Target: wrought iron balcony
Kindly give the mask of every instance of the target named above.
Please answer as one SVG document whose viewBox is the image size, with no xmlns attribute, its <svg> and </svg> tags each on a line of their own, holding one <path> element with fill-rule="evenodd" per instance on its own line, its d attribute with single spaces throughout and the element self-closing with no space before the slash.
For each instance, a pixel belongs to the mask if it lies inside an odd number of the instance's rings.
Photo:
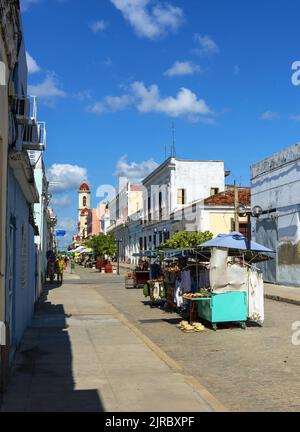
<svg viewBox="0 0 300 432">
<path fill-rule="evenodd" d="M 46 126 L 45 122 L 38 122 L 36 123 L 32 122 L 25 125 L 23 135 L 23 149 L 26 150 L 45 151 L 46 147 Z"/>
<path fill-rule="evenodd" d="M 16 118 L 18 124 L 24 125 L 25 124 L 29 121 L 34 124 L 37 122 L 37 104 L 36 97 L 32 96 L 25 97 L 21 97 L 15 96 L 14 99 L 14 110 Z"/>
</svg>

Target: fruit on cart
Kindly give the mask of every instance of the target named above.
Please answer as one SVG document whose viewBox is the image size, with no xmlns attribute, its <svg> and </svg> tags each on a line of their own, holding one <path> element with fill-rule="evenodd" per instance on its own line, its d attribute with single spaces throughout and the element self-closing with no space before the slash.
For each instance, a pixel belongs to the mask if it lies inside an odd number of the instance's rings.
<svg viewBox="0 0 300 432">
<path fill-rule="evenodd" d="M 164 270 L 164 272 L 169 273 L 173 273 L 180 272 L 181 270 L 179 266 L 175 265 L 167 267 Z"/>
<path fill-rule="evenodd" d="M 201 293 L 188 293 L 190 294 L 185 294 L 184 293 L 183 298 L 188 299 L 205 298 L 207 297 L 207 294 Z"/>
</svg>

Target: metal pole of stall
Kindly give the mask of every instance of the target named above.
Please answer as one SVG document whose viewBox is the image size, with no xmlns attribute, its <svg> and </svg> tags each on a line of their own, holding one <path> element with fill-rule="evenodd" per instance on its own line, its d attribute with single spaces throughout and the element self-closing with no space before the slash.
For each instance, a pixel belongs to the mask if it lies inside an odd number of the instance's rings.
<svg viewBox="0 0 300 432">
<path fill-rule="evenodd" d="M 251 242 L 252 238 L 251 227 L 251 212 L 247 212 L 247 249 L 250 250 L 251 250 Z"/>
</svg>

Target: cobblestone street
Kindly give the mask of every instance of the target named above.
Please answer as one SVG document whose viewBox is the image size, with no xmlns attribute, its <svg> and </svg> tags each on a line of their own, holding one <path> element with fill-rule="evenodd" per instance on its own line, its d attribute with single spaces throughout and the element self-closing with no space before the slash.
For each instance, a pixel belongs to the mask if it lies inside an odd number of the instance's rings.
<svg viewBox="0 0 300 432">
<path fill-rule="evenodd" d="M 194 376 L 220 401 L 228 408 L 235 411 L 300 411 L 300 382 L 298 372 L 300 361 L 300 347 L 293 346 L 291 341 L 292 333 L 291 327 L 293 322 L 300 320 L 300 307 L 270 300 L 265 301 L 266 320 L 263 328 L 257 327 L 248 327 L 245 332 L 239 328 L 222 328 L 216 332 L 209 329 L 204 333 L 183 334 L 175 325 L 180 321 L 178 314 L 166 313 L 159 309 L 150 307 L 143 296 L 142 290 L 125 290 L 123 277 L 109 276 L 100 275 L 92 271 L 79 268 L 78 272 L 83 277 L 88 278 L 90 282 L 97 280 L 99 284 L 97 290 L 147 336 L 183 368 L 185 372 Z"/>
</svg>

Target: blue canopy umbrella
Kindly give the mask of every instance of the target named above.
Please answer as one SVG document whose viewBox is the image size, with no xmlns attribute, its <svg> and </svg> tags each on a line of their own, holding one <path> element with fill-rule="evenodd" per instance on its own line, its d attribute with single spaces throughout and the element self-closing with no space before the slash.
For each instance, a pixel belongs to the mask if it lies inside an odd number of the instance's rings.
<svg viewBox="0 0 300 432">
<path fill-rule="evenodd" d="M 260 253 L 276 253 L 272 250 L 251 240 L 250 241 L 244 236 L 239 232 L 233 232 L 230 234 L 221 234 L 213 239 L 206 242 L 198 246 L 204 248 L 209 248 L 218 247 L 222 248 L 238 250 L 243 251 L 250 251 Z"/>
</svg>

